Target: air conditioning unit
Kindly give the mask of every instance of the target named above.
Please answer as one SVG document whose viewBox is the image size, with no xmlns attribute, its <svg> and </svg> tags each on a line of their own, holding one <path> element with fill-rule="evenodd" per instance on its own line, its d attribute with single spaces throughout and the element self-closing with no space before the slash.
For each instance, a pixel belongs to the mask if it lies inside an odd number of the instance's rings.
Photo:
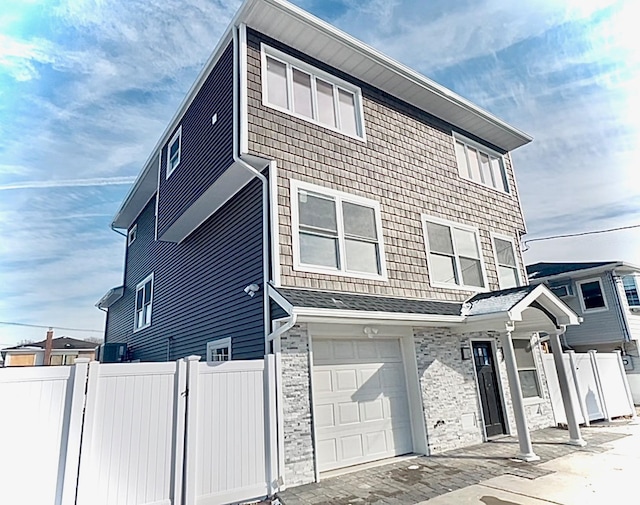
<svg viewBox="0 0 640 505">
<path fill-rule="evenodd" d="M 569 282 L 561 284 L 553 285 L 549 286 L 551 291 L 557 296 L 561 298 L 566 297 L 574 296 L 573 285 Z"/>
<path fill-rule="evenodd" d="M 100 346 L 98 358 L 100 362 L 105 363 L 111 363 L 124 362 L 127 357 L 127 344 L 123 343 L 105 343 Z"/>
</svg>

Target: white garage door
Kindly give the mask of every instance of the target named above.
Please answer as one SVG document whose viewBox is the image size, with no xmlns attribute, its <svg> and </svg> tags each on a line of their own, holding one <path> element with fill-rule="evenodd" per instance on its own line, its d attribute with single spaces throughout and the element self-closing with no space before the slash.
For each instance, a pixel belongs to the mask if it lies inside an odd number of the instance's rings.
<svg viewBox="0 0 640 505">
<path fill-rule="evenodd" d="M 313 339 L 314 375 L 315 426 L 318 448 L 318 461 L 320 472 L 412 452 L 413 447 L 405 378 L 399 339 L 373 339 L 357 340 L 335 339 Z"/>
</svg>

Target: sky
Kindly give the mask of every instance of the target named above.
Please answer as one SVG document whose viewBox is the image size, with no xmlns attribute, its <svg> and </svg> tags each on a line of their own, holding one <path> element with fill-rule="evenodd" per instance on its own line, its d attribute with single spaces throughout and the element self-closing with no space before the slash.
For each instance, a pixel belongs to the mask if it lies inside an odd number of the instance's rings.
<svg viewBox="0 0 640 505">
<path fill-rule="evenodd" d="M 125 238 L 110 229 L 111 220 L 151 151 L 241 2 L 234 0 L 0 0 L 0 348 L 25 340 L 43 340 L 47 329 L 22 325 L 54 326 L 56 336 L 99 337 L 104 328 L 104 314 L 93 306 L 109 288 L 122 284 Z M 534 141 L 512 153 L 528 233 L 524 240 L 640 225 L 640 186 L 636 173 L 640 150 L 640 38 L 636 27 L 640 6 L 632 0 L 456 0 L 294 0 L 296 4 L 465 97 L 534 137 Z M 525 243 L 524 262 L 623 260 L 640 265 L 640 227 L 615 232 Z"/>
</svg>

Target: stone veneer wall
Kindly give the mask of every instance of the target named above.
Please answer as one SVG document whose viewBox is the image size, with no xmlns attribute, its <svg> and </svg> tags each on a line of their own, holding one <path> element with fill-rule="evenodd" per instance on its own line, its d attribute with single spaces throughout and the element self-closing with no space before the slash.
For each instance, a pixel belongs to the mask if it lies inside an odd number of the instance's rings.
<svg viewBox="0 0 640 505">
<path fill-rule="evenodd" d="M 309 342 L 308 331 L 305 324 L 298 324 L 281 336 L 281 355 L 283 399 L 283 415 L 285 474 L 285 481 L 287 486 L 294 486 L 304 484 L 315 481 L 314 456 L 314 449 L 312 431 L 310 368 Z"/>
<path fill-rule="evenodd" d="M 482 442 L 483 438 L 481 410 L 479 404 L 472 360 L 462 361 L 460 353 L 460 345 L 469 343 L 468 338 L 451 332 L 449 328 L 414 328 L 414 338 L 420 388 L 423 402 L 423 409 L 426 426 L 429 455 L 452 449 Z M 463 427 L 463 416 L 473 416 L 475 423 L 470 427 Z"/>
</svg>

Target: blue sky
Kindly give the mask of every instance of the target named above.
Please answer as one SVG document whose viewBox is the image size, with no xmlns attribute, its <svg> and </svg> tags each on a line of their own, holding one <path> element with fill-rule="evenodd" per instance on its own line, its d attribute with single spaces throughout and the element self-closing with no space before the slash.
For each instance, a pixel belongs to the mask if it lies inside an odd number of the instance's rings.
<svg viewBox="0 0 640 505">
<path fill-rule="evenodd" d="M 109 229 L 110 222 L 127 190 L 241 1 L 191 0 L 2 0 L 0 11 L 0 270 L 0 321 L 66 328 L 103 329 L 103 314 L 93 305 L 108 289 L 121 283 L 125 239 Z M 635 172 L 640 154 L 640 49 L 635 22 L 640 10 L 632 0 L 531 0 L 523 3 L 506 0 L 295 0 L 298 5 L 448 87 L 532 135 L 536 140 L 513 154 L 529 238 L 640 224 L 640 190 Z M 532 242 L 524 257 L 526 262 L 621 259 L 640 265 L 640 229 L 577 238 Z M 0 346 L 44 337 L 45 329 L 0 324 Z M 95 336 L 99 333 L 57 330 L 56 335 Z"/>
</svg>

